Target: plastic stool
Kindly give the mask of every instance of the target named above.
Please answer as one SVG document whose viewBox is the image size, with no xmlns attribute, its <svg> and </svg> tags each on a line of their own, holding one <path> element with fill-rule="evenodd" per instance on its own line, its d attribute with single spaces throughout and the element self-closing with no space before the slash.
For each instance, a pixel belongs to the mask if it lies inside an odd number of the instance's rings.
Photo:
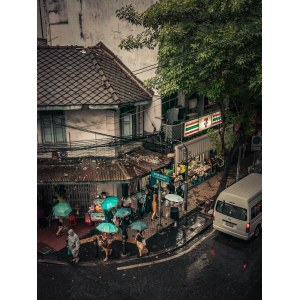
<svg viewBox="0 0 300 300">
<path fill-rule="evenodd" d="M 68 223 L 69 227 L 75 227 L 77 224 L 76 219 L 74 215 L 70 215 L 68 218 Z"/>
</svg>

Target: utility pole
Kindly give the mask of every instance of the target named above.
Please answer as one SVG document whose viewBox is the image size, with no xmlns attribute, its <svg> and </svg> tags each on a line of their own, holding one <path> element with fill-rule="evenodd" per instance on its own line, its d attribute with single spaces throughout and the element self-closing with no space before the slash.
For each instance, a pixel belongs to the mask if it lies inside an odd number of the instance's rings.
<svg viewBox="0 0 300 300">
<path fill-rule="evenodd" d="M 236 176 L 236 183 L 239 179 L 240 175 L 240 169 L 241 153 L 242 147 L 240 144 L 239 148 L 238 157 L 237 167 Z"/>
<path fill-rule="evenodd" d="M 187 147 L 182 141 L 178 140 L 174 140 L 172 141 L 179 142 L 183 145 L 184 149 L 184 156 L 185 172 L 184 189 L 184 212 L 186 216 L 187 210 L 188 203 L 187 205 L 188 197 L 188 149 Z M 187 218 L 185 215 L 185 225 L 187 225 Z"/>
</svg>

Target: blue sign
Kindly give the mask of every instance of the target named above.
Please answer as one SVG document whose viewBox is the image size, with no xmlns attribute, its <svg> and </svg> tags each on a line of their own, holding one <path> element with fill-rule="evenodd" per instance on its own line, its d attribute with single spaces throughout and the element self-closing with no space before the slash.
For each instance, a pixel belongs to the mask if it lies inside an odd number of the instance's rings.
<svg viewBox="0 0 300 300">
<path fill-rule="evenodd" d="M 155 178 L 162 181 L 169 183 L 170 181 L 170 177 L 166 175 L 158 173 L 159 172 L 153 171 L 151 173 L 151 177 Z"/>
</svg>

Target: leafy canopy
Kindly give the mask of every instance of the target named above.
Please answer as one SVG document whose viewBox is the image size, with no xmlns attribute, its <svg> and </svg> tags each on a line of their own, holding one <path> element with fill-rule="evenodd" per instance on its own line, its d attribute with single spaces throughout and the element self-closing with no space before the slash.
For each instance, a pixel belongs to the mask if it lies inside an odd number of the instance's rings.
<svg viewBox="0 0 300 300">
<path fill-rule="evenodd" d="M 151 87 L 156 88 L 161 95 L 169 95 L 180 90 L 187 94 L 198 92 L 215 102 L 221 102 L 227 99 L 245 103 L 260 101 L 261 95 L 261 0 L 162 0 L 157 2 L 144 12 L 138 12 L 130 5 L 117 10 L 116 14 L 120 19 L 124 19 L 134 25 L 143 27 L 144 31 L 136 36 L 129 36 L 121 42 L 120 47 L 127 50 L 137 49 L 145 47 L 152 49 L 158 46 L 158 66 L 155 77 L 148 80 L 147 84 Z"/>
</svg>

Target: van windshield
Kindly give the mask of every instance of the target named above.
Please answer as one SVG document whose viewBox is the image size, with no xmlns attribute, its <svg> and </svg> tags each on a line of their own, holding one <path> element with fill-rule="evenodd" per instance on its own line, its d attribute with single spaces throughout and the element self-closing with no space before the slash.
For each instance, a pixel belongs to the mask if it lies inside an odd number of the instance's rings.
<svg viewBox="0 0 300 300">
<path fill-rule="evenodd" d="M 225 202 L 225 201 L 218 200 L 217 203 L 216 207 L 216 211 L 223 214 L 239 220 L 246 221 L 247 219 L 247 210 L 243 208 L 238 207 Z"/>
</svg>

